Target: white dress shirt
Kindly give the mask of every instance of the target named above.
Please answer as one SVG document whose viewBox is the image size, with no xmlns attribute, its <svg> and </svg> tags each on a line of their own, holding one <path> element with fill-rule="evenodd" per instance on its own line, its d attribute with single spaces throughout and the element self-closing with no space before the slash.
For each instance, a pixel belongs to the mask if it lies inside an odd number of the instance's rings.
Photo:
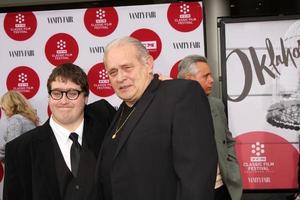
<svg viewBox="0 0 300 200">
<path fill-rule="evenodd" d="M 71 132 L 55 122 L 51 115 L 50 120 L 50 122 L 49 123 L 53 131 L 58 144 L 64 159 L 66 164 L 70 170 L 71 172 L 71 167 L 70 152 L 71 146 L 73 142 L 72 141 L 69 137 L 69 136 Z M 74 132 L 76 132 L 78 135 L 78 141 L 81 146 L 82 144 L 82 140 L 83 130 L 84 118 L 82 121 L 75 131 L 71 131 Z"/>
</svg>

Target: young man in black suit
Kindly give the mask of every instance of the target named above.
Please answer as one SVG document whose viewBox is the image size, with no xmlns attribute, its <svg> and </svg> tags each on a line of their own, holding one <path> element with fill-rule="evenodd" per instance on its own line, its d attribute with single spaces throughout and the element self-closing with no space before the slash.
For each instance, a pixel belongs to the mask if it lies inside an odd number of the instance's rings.
<svg viewBox="0 0 300 200">
<path fill-rule="evenodd" d="M 153 75 L 153 59 L 141 42 L 131 37 L 123 37 L 112 42 L 105 48 L 104 63 L 112 86 L 116 93 L 123 101 L 104 139 L 98 162 L 98 188 L 102 197 L 99 199 L 110 200 L 201 200 L 213 200 L 217 164 L 217 154 L 214 138 L 212 121 L 207 97 L 197 82 L 184 80 L 172 80 L 160 81 L 157 75 Z"/>
<path fill-rule="evenodd" d="M 41 126 L 34 129 L 24 134 L 7 144 L 6 149 L 4 192 L 3 196 L 4 200 L 91 200 L 96 199 L 96 193 L 94 181 L 96 161 L 103 137 L 115 113 L 114 108 L 107 102 L 102 100 L 86 106 L 88 100 L 89 88 L 86 74 L 81 68 L 73 64 L 63 64 L 54 69 L 48 80 L 47 85 L 49 95 L 48 100 L 49 106 L 52 113 L 48 121 Z"/>
</svg>

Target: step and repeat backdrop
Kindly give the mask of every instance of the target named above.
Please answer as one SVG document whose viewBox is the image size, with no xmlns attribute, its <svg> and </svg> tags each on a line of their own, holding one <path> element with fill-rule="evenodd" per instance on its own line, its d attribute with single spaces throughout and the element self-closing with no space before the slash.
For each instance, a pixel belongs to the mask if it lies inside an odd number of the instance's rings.
<svg viewBox="0 0 300 200">
<path fill-rule="evenodd" d="M 201 1 L 198 2 L 187 2 L 130 6 L 80 8 L 76 9 L 50 10 L 26 12 L 0 13 L 0 39 L 1 43 L 0 54 L 0 96 L 8 90 L 17 90 L 27 97 L 35 108 L 43 124 L 48 118 L 50 113 L 47 102 L 48 98 L 46 86 L 47 79 L 53 68 L 62 63 L 71 62 L 83 68 L 88 75 L 91 93 L 89 98 L 89 102 L 104 98 L 117 108 L 121 102 L 112 89 L 102 62 L 104 48 L 109 41 L 124 36 L 132 36 L 142 41 L 156 61 L 154 71 L 173 77 L 177 77 L 177 65 L 184 56 L 191 54 L 205 54 L 203 14 L 203 6 Z M 0 180 L 3 185 L 3 166 L 0 165 Z M 1 120 L 5 120 L 5 114 L 0 112 Z"/>
<path fill-rule="evenodd" d="M 228 106 L 228 113 L 229 127 L 236 139 L 236 150 L 240 164 L 243 181 L 243 188 L 248 189 L 290 189 L 298 187 L 299 136 L 300 130 L 300 16 L 295 17 L 278 17 L 243 19 L 221 19 L 222 49 L 222 65 L 224 86 L 225 96 Z"/>
</svg>

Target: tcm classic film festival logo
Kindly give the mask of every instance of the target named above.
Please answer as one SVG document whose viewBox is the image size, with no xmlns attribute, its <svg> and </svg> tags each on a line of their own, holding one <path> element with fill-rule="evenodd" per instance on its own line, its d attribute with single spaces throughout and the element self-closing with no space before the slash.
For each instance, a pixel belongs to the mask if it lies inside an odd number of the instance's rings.
<svg viewBox="0 0 300 200">
<path fill-rule="evenodd" d="M 243 185 L 245 189 L 259 188 L 263 189 L 274 188 L 291 188 L 297 185 L 296 176 L 297 170 L 297 160 L 298 154 L 297 149 L 293 147 L 290 143 L 283 138 L 273 133 L 260 131 L 262 132 L 251 132 L 240 135 L 236 138 L 236 151 L 238 159 L 240 162 L 241 173 L 243 177 Z"/>
<path fill-rule="evenodd" d="M 8 91 L 9 90 L 16 90 L 20 92 L 28 99 L 34 97 L 38 90 L 39 90 L 40 82 L 39 78 L 37 74 L 34 70 L 29 67 L 25 66 L 21 66 L 13 69 L 9 74 L 6 81 Z"/>
<path fill-rule="evenodd" d="M 248 182 L 257 184 L 258 183 L 271 183 L 271 179 L 270 175 L 262 176 L 263 174 L 274 173 L 273 168 L 275 164 L 274 162 L 269 162 L 267 161 L 266 150 L 266 146 L 265 144 L 258 141 L 256 142 L 251 144 L 251 148 L 250 159 L 247 163 L 247 161 L 243 162 L 243 168 L 246 169 L 247 173 L 252 174 L 257 174 L 257 176 L 254 176 L 248 177 Z"/>
<path fill-rule="evenodd" d="M 141 41 L 141 42 L 149 52 L 151 56 L 155 59 L 160 55 L 162 48 L 162 43 L 160 38 L 158 34 L 152 30 L 143 28 L 144 29 L 139 29 L 135 31 L 131 34 L 131 37 L 133 37 Z"/>
<path fill-rule="evenodd" d="M 77 42 L 71 35 L 64 33 L 58 33 L 49 38 L 46 44 L 45 49 L 45 53 L 48 60 L 51 64 L 55 66 L 68 62 L 72 63 L 77 59 L 79 51 L 79 48 Z"/>
<path fill-rule="evenodd" d="M 19 13 L 7 13 L 4 19 L 4 29 L 6 33 L 11 39 L 19 41 L 23 41 L 28 39 L 35 33 L 37 26 L 37 21 L 35 15 L 31 12 L 23 12 Z"/>
<path fill-rule="evenodd" d="M 115 30 L 118 24 L 118 15 L 116 11 L 113 7 L 106 7 L 104 8 L 91 8 L 86 10 L 84 17 L 84 23 L 86 28 L 89 32 L 95 36 L 101 37 L 109 35 Z"/>
<path fill-rule="evenodd" d="M 198 28 L 201 23 L 203 18 L 202 15 L 202 9 L 201 5 L 197 2 L 181 2 L 177 3 L 173 3 L 169 6 L 167 14 L 168 18 L 168 20 L 171 26 L 178 31 L 183 32 L 189 32 L 194 30 Z"/>
<path fill-rule="evenodd" d="M 88 79 L 90 87 L 90 90 L 96 95 L 102 97 L 106 97 L 110 96 L 114 94 L 114 92 L 111 85 L 109 80 L 107 71 L 106 71 L 103 63 L 99 63 L 91 67 L 91 68 L 88 73 Z"/>
</svg>

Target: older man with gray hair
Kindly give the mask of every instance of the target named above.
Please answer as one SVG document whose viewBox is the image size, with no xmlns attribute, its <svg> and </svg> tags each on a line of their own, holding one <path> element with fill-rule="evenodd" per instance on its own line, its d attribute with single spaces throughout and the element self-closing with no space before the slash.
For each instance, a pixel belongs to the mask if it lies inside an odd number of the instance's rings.
<svg viewBox="0 0 300 200">
<path fill-rule="evenodd" d="M 214 200 L 214 185 L 217 166 L 217 155 L 213 133 L 213 124 L 206 95 L 199 85 L 195 81 L 179 80 L 172 80 L 160 81 L 157 75 L 153 75 L 154 60 L 142 43 L 133 37 L 123 37 L 113 41 L 106 46 L 104 54 L 104 63 L 112 86 L 117 96 L 123 101 L 105 137 L 98 161 L 98 174 L 99 192 L 103 200 Z"/>
</svg>

